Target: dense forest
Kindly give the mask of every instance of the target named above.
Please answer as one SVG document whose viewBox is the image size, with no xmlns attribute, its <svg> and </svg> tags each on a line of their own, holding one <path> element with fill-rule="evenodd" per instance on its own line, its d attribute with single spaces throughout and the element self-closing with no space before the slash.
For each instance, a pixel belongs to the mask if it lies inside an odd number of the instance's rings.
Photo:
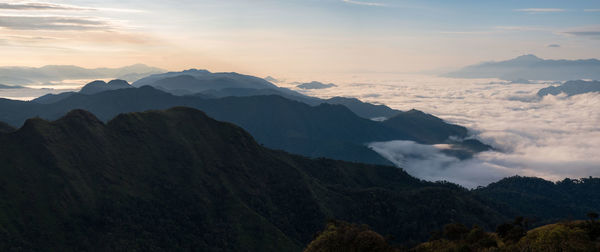
<svg viewBox="0 0 600 252">
<path fill-rule="evenodd" d="M 600 223 L 597 212 L 589 212 L 589 220 L 567 221 L 551 224 L 528 230 L 527 220 L 519 216 L 514 221 L 500 224 L 494 232 L 489 232 L 476 225 L 469 227 L 459 223 L 451 223 L 444 226 L 441 230 L 433 231 L 428 241 L 412 247 L 394 244 L 389 239 L 372 230 L 366 225 L 353 224 L 335 220 L 329 221 L 324 229 L 316 234 L 314 240 L 305 248 L 304 252 L 355 251 L 401 252 L 406 251 L 414 252 L 461 251 L 495 251 L 502 252 L 516 251 L 549 252 L 576 251 L 587 251 L 591 252 L 600 250 Z"/>
</svg>

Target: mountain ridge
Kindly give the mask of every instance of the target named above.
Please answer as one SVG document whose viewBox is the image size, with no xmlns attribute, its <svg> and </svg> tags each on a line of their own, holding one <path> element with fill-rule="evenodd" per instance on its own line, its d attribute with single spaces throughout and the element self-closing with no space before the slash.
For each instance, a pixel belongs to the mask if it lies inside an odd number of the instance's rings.
<svg viewBox="0 0 600 252">
<path fill-rule="evenodd" d="M 456 186 L 421 181 L 410 176 L 400 169 L 389 166 L 375 166 L 324 159 L 313 160 L 279 151 L 269 150 L 256 143 L 251 135 L 233 124 L 217 121 L 193 108 L 177 107 L 166 110 L 129 113 L 121 114 L 105 123 L 84 110 L 73 110 L 57 120 L 30 119 L 18 130 L 0 136 L 1 182 L 0 213 L 8 218 L 0 218 L 0 222 L 7 232 L 0 233 L 0 249 L 48 250 L 129 249 L 153 250 L 160 249 L 208 249 L 279 251 L 299 251 L 329 217 L 368 223 L 379 231 L 399 235 L 406 242 L 421 240 L 428 233 L 418 225 L 394 225 L 389 219 L 407 223 L 419 219 L 431 226 L 438 226 L 437 221 L 453 219 L 484 226 L 503 220 L 502 215 L 487 208 L 485 202 Z M 420 202 L 427 195 L 447 195 L 438 197 L 448 208 L 433 208 L 436 201 Z M 431 214 L 435 219 L 419 217 L 423 211 Z M 460 215 L 448 209 L 460 209 Z"/>
<path fill-rule="evenodd" d="M 595 92 L 600 92 L 600 81 L 592 81 L 576 80 L 574 81 L 568 81 L 558 86 L 552 86 L 540 89 L 536 94 L 541 97 L 548 95 L 557 95 L 564 92 L 567 96 L 571 96 L 581 94 Z"/>
<path fill-rule="evenodd" d="M 110 119 L 120 113 L 142 111 L 152 109 L 164 109 L 175 106 L 186 106 L 201 109 L 216 119 L 235 123 L 246 129 L 262 143 L 271 148 L 280 149 L 312 157 L 327 157 L 344 160 L 380 164 L 392 164 L 388 161 L 364 145 L 368 142 L 403 139 L 421 142 L 423 140 L 389 127 L 381 123 L 362 118 L 353 113 L 346 106 L 325 103 L 315 106 L 273 95 L 267 96 L 226 97 L 215 99 L 207 99 L 196 96 L 176 96 L 145 85 L 145 87 L 114 90 L 88 95 L 76 93 L 54 103 L 46 104 L 6 100 L 0 99 L 0 121 L 4 121 L 12 125 L 20 125 L 26 119 L 37 115 L 46 119 L 56 119 L 73 109 L 86 109 L 105 121 Z M 441 120 L 434 123 L 446 124 Z M 453 134 L 450 130 L 443 134 Z M 466 157 L 471 154 L 465 153 Z"/>
<path fill-rule="evenodd" d="M 499 61 L 485 62 L 473 65 L 467 66 L 459 70 L 442 75 L 446 77 L 463 78 L 498 78 L 510 81 L 520 80 L 561 80 L 565 81 L 579 79 L 600 79 L 600 60 L 596 59 L 564 60 L 548 60 L 539 58 L 530 54 L 503 61 Z"/>
</svg>

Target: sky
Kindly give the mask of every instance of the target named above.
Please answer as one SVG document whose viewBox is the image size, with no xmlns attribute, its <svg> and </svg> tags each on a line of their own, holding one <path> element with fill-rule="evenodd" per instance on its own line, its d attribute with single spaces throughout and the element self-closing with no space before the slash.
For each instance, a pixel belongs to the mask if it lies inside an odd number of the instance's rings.
<svg viewBox="0 0 600 252">
<path fill-rule="evenodd" d="M 395 73 L 442 72 L 482 61 L 503 60 L 530 53 L 548 59 L 600 58 L 600 1 L 584 0 L 552 1 L 509 1 L 423 0 L 415 1 L 385 0 L 177 0 L 164 1 L 150 0 L 91 1 L 87 0 L 0 1 L 0 66 L 37 66 L 63 64 L 91 67 L 116 67 L 140 63 L 172 70 L 198 68 L 216 71 L 234 71 L 257 75 L 322 77 L 330 74 L 353 73 Z"/>
</svg>

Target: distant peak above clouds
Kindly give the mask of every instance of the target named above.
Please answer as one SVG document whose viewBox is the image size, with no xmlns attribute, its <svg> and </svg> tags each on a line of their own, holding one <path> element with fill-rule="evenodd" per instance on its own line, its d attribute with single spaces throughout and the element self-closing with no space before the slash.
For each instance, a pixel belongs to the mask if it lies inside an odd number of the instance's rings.
<svg viewBox="0 0 600 252">
<path fill-rule="evenodd" d="M 544 60 L 532 54 L 525 54 L 527 55 L 522 55 L 517 57 L 517 58 L 510 60 L 511 61 L 530 62 L 537 62 L 542 61 Z"/>
<path fill-rule="evenodd" d="M 600 81 L 593 81 L 575 80 L 573 81 L 568 81 L 561 85 L 557 86 L 552 86 L 539 90 L 537 94 L 539 96 L 554 95 L 558 95 L 562 93 L 566 94 L 567 96 L 571 96 L 580 94 L 596 92 L 600 92 Z"/>
<path fill-rule="evenodd" d="M 559 60 L 549 60 L 540 58 L 532 54 L 527 54 L 509 60 L 494 62 L 486 62 L 465 67 L 457 71 L 445 74 L 446 77 L 465 78 L 498 78 L 511 81 L 519 79 L 530 80 L 561 80 L 563 81 L 577 79 L 600 79 L 600 61 L 596 59 L 590 59 L 568 60 L 563 59 Z"/>
<path fill-rule="evenodd" d="M 332 83 L 326 84 L 316 81 L 311 81 L 313 82 L 299 84 L 297 87 L 303 89 L 324 89 L 334 87 L 338 86 Z"/>
</svg>

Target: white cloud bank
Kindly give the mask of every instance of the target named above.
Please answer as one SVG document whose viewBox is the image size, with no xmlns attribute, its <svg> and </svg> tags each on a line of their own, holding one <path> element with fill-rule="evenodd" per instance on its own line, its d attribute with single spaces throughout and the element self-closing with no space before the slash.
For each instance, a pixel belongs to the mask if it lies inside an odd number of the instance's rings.
<svg viewBox="0 0 600 252">
<path fill-rule="evenodd" d="M 551 85 L 550 82 L 537 84 L 509 84 L 493 79 L 456 79 L 418 76 L 341 76 L 337 79 L 325 80 L 338 83 L 338 87 L 325 90 L 312 90 L 303 92 L 325 98 L 333 96 L 352 96 L 368 102 L 382 103 L 397 109 L 406 110 L 414 108 L 433 114 L 447 121 L 469 127 L 478 139 L 495 147 L 501 151 L 481 153 L 471 160 L 461 161 L 444 155 L 434 148 L 403 141 L 399 142 L 374 143 L 370 146 L 379 153 L 417 177 L 429 180 L 447 180 L 469 187 L 487 184 L 506 176 L 516 175 L 535 176 L 555 181 L 568 177 L 577 178 L 600 175 L 600 93 L 591 93 L 567 97 L 563 95 L 540 98 L 536 94 L 539 89 Z"/>
</svg>

